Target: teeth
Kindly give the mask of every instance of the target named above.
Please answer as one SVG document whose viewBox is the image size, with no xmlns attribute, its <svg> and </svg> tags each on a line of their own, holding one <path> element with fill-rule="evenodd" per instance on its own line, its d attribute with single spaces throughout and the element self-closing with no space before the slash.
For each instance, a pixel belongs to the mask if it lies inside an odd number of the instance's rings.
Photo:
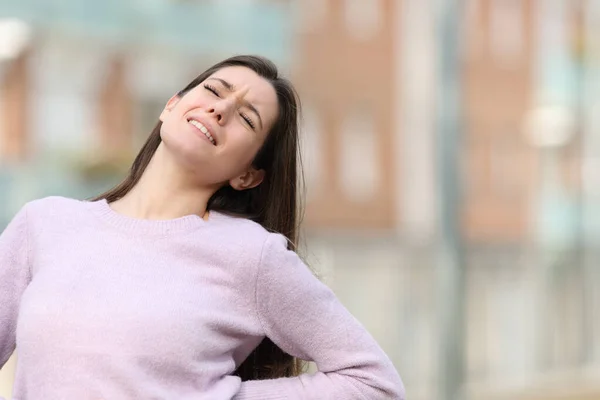
<svg viewBox="0 0 600 400">
<path fill-rule="evenodd" d="M 206 137 L 210 140 L 213 145 L 216 145 L 216 143 L 214 139 L 206 127 L 199 122 L 193 119 L 188 122 L 197 128 L 203 133 L 204 133 Z"/>
</svg>

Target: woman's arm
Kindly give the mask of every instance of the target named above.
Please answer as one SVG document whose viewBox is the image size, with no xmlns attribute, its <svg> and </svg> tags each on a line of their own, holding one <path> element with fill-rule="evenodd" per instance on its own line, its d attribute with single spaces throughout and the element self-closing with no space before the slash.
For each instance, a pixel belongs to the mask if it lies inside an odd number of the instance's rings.
<svg viewBox="0 0 600 400">
<path fill-rule="evenodd" d="M 0 368 L 5 364 L 15 349 L 16 325 L 20 300 L 22 294 L 30 280 L 27 217 L 26 206 L 15 216 L 0 236 Z"/>
<path fill-rule="evenodd" d="M 289 354 L 301 359 L 315 362 L 319 370 L 316 374 L 305 374 L 298 377 L 244 382 L 236 400 L 274 400 L 278 399 L 299 400 L 353 399 L 378 400 L 404 399 L 404 386 L 391 361 L 367 331 L 341 304 L 330 289 L 317 279 L 295 253 L 286 249 L 285 238 L 279 235 L 270 235 L 263 248 L 262 261 L 257 274 L 256 289 L 257 312 L 267 337 Z"/>
</svg>

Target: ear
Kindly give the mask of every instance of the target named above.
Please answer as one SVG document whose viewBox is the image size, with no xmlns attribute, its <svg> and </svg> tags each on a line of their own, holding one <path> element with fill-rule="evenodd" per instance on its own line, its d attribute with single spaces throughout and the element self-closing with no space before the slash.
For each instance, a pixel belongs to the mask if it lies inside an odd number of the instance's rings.
<svg viewBox="0 0 600 400">
<path fill-rule="evenodd" d="M 180 100 L 181 98 L 180 96 L 176 94 L 170 98 L 165 107 L 161 113 L 159 117 L 160 121 L 164 121 L 164 120 L 167 115 L 176 105 Z"/>
<path fill-rule="evenodd" d="M 253 188 L 259 185 L 263 180 L 265 176 L 265 171 L 261 169 L 259 170 L 255 169 L 254 167 L 250 167 L 246 172 L 239 176 L 229 181 L 231 187 L 236 190 L 244 190 Z"/>
</svg>

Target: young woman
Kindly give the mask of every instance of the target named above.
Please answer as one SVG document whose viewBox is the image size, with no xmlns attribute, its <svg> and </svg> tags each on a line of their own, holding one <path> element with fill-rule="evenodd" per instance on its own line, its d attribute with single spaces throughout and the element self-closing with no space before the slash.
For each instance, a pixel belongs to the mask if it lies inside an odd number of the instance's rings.
<svg viewBox="0 0 600 400">
<path fill-rule="evenodd" d="M 360 324 L 312 273 L 294 252 L 297 235 L 297 164 L 298 142 L 297 97 L 291 84 L 280 76 L 271 61 L 255 56 L 232 57 L 208 69 L 167 102 L 159 121 L 134 162 L 129 175 L 120 185 L 91 201 L 52 197 L 30 202 L 13 219 L 0 238 L 0 367 L 17 346 L 19 352 L 14 395 L 17 400 L 65 399 L 82 400 L 166 399 L 170 400 L 381 399 L 404 399 L 404 387 L 389 358 Z M 299 360 L 314 360 L 320 372 L 302 375 Z"/>
</svg>

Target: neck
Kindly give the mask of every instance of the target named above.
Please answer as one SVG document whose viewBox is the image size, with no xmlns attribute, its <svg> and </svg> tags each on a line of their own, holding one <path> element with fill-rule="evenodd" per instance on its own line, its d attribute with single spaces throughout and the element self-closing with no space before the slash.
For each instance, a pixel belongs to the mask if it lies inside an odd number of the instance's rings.
<svg viewBox="0 0 600 400">
<path fill-rule="evenodd" d="M 200 187 L 194 183 L 193 176 L 176 163 L 161 143 L 139 181 L 124 197 L 110 204 L 115 211 L 134 218 L 158 220 L 172 219 L 194 214 L 204 218 L 207 218 L 207 203 L 214 192 L 215 188 Z"/>
</svg>

